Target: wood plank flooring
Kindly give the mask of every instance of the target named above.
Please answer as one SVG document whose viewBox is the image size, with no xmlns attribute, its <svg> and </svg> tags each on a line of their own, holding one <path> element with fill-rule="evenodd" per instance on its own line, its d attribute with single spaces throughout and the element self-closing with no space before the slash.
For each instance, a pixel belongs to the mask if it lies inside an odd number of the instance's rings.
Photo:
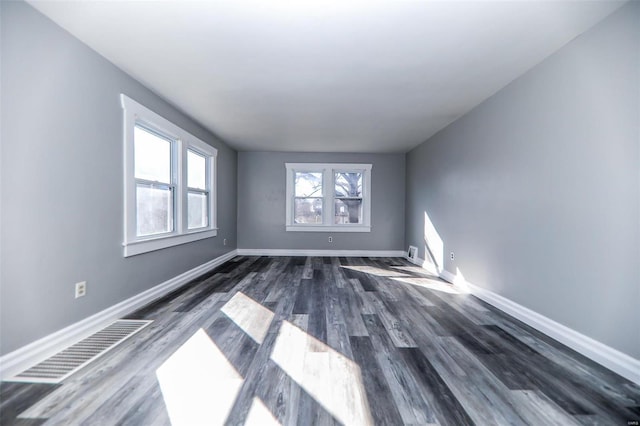
<svg viewBox="0 0 640 426">
<path fill-rule="evenodd" d="M 153 324 L 59 385 L 0 383 L 0 425 L 157 425 L 241 424 L 323 425 L 343 424 L 420 425 L 430 424 L 451 425 L 629 425 L 640 420 L 640 387 L 626 380 L 472 296 L 458 293 L 449 285 L 400 258 L 237 257 L 125 318 L 154 320 Z"/>
</svg>

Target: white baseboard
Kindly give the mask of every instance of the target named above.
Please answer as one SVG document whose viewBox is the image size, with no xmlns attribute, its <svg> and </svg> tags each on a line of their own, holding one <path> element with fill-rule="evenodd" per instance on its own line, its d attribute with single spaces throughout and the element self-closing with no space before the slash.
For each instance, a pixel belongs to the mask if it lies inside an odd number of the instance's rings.
<svg viewBox="0 0 640 426">
<path fill-rule="evenodd" d="M 640 385 L 640 361 L 634 358 L 559 323 L 549 318 L 495 293 L 467 282 L 469 288 L 472 294 L 516 318 L 539 331 L 547 335 L 622 376 Z"/>
<path fill-rule="evenodd" d="M 191 280 L 237 256 L 237 251 L 233 250 L 225 254 L 181 274 L 137 295 L 123 301 L 91 316 L 38 340 L 0 357 L 0 379 L 5 380 L 44 360 L 65 348 L 93 334 L 123 316 L 128 314 L 171 291 L 185 284 Z"/>
<path fill-rule="evenodd" d="M 306 256 L 329 257 L 406 257 L 406 252 L 402 250 L 321 250 L 299 249 L 237 249 L 237 255 L 258 256 Z"/>
<path fill-rule="evenodd" d="M 427 271 L 438 275 L 446 281 L 463 288 L 482 300 L 518 319 L 526 324 L 547 335 L 585 356 L 635 383 L 640 384 L 640 361 L 634 358 L 544 316 L 534 311 L 495 293 L 473 284 L 465 280 L 462 284 L 457 276 L 446 270 L 440 271 L 432 264 L 418 258 L 411 262 L 423 267 Z"/>
</svg>

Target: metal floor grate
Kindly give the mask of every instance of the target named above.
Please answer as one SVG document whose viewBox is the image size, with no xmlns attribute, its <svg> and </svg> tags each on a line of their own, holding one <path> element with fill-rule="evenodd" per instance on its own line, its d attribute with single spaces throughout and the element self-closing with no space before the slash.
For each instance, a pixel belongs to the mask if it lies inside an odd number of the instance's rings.
<svg viewBox="0 0 640 426">
<path fill-rule="evenodd" d="M 13 377 L 10 381 L 45 383 L 58 383 L 71 375 L 144 328 L 152 322 L 144 320 L 118 320 L 105 328 L 36 365 Z"/>
</svg>

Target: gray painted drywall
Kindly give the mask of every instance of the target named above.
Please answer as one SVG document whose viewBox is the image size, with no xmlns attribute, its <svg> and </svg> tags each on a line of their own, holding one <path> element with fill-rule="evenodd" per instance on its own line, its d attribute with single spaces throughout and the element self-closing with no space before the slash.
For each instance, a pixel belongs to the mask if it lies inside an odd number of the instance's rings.
<svg viewBox="0 0 640 426">
<path fill-rule="evenodd" d="M 236 248 L 236 198 L 237 154 L 209 132 L 157 96 L 23 2 L 1 2 L 2 108 L 2 219 L 1 260 L 0 353 L 5 354 L 126 299 Z M 218 149 L 218 224 L 220 229 L 217 237 L 123 259 L 123 172 L 121 91 Z M 88 296 L 74 300 L 74 282 L 88 280 Z M 222 238 L 228 238 L 228 245 L 223 247 Z"/>
<path fill-rule="evenodd" d="M 404 188 L 405 158 L 403 154 L 284 153 L 277 152 L 238 152 L 238 247 L 246 249 L 307 249 L 330 250 L 402 250 L 404 245 Z M 373 165 L 371 175 L 372 182 L 371 233 L 286 232 L 285 227 L 285 162 L 324 163 L 369 163 Z M 333 243 L 328 243 L 328 235 L 333 236 Z"/>
<path fill-rule="evenodd" d="M 456 274 L 457 267 L 469 282 L 488 289 L 584 334 L 636 358 L 640 358 L 640 308 L 640 148 L 639 122 L 640 110 L 640 3 L 633 2 L 580 36 L 441 132 L 407 154 L 407 193 L 406 242 L 420 247 L 420 257 L 425 258 L 425 211 L 444 242 L 445 269 Z M 449 251 L 455 251 L 455 261 L 449 261 Z"/>
</svg>

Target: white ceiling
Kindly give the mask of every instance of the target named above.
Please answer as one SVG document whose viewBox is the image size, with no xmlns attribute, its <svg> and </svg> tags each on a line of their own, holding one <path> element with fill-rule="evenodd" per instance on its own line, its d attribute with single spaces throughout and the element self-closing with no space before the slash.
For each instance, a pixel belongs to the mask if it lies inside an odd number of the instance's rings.
<svg viewBox="0 0 640 426">
<path fill-rule="evenodd" d="M 372 1 L 362 2 L 309 0 L 264 2 L 228 1 L 29 1 L 32 5 L 136 79 L 155 91 L 239 150 L 343 152 L 404 152 L 424 141 L 621 6 L 623 2 L 605 1 Z"/>
</svg>

